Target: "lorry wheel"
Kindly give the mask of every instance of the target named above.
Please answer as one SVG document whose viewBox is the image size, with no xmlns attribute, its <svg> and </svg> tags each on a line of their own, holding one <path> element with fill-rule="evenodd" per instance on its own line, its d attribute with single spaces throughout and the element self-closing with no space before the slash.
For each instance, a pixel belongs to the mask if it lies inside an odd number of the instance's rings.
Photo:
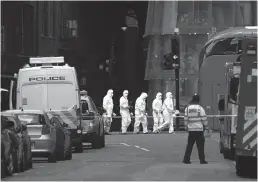
<svg viewBox="0 0 258 182">
<path fill-rule="evenodd" d="M 236 161 L 235 159 L 236 164 L 235 169 L 236 167 L 236 175 L 239 176 L 245 176 L 245 170 L 244 172 L 245 167 L 244 164 L 243 157 L 239 156 L 236 156 Z"/>
<path fill-rule="evenodd" d="M 82 153 L 83 151 L 83 145 L 84 144 L 80 143 L 76 145 L 75 148 L 75 152 L 78 153 Z"/>
</svg>

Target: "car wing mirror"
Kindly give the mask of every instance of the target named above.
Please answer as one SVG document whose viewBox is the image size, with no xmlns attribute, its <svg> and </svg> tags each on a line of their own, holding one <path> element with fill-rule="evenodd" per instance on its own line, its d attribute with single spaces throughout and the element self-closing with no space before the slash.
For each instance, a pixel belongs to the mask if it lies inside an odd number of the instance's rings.
<svg viewBox="0 0 258 182">
<path fill-rule="evenodd" d="M 63 123 L 62 127 L 63 126 L 64 127 L 68 127 L 68 124 L 67 123 Z"/>
</svg>

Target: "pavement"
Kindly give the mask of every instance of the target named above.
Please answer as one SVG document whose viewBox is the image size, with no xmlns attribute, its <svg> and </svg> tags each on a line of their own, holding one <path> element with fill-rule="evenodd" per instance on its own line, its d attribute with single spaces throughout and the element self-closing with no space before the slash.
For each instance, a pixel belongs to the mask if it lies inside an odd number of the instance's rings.
<svg viewBox="0 0 258 182">
<path fill-rule="evenodd" d="M 205 141 L 205 148 L 206 160 L 210 163 L 206 164 L 200 164 L 199 162 L 197 149 L 195 144 L 191 158 L 192 164 L 183 164 L 182 162 L 187 140 L 187 132 L 179 132 L 175 134 L 169 134 L 165 132 L 160 134 L 133 134 L 121 135 L 116 133 L 106 136 L 106 147 L 101 149 L 91 149 L 88 145 L 82 154 L 74 153 L 72 161 L 62 161 L 52 164 L 43 159 L 43 160 L 34 159 L 33 169 L 2 179 L 4 181 L 158 181 L 162 180 L 169 181 L 249 181 L 247 180 L 256 181 L 256 179 L 242 178 L 235 175 L 235 167 L 233 161 L 225 160 L 219 152 L 219 133 L 213 133 L 211 137 Z"/>
</svg>

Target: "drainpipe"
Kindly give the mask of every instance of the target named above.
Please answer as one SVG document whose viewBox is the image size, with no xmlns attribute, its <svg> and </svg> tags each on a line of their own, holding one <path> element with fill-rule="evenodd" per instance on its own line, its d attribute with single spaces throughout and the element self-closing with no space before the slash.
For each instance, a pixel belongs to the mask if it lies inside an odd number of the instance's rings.
<svg viewBox="0 0 258 182">
<path fill-rule="evenodd" d="M 39 34 L 40 36 L 39 31 L 39 3 L 40 2 L 36 1 L 36 11 L 35 9 L 36 13 L 36 22 L 34 18 L 35 26 L 35 33 L 34 37 L 36 41 L 34 41 L 36 45 L 35 46 L 36 48 L 35 53 L 37 57 L 39 54 Z"/>
</svg>

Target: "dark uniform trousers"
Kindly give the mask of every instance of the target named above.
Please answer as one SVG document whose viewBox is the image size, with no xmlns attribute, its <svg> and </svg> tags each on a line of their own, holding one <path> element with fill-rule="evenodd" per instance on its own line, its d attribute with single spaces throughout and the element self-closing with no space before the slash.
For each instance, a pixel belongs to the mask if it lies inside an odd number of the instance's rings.
<svg viewBox="0 0 258 182">
<path fill-rule="evenodd" d="M 197 147 L 200 161 L 203 162 L 205 161 L 204 148 L 205 139 L 204 136 L 204 132 L 202 131 L 191 131 L 187 132 L 189 133 L 188 137 L 188 141 L 184 157 L 184 162 L 190 162 L 190 158 L 192 151 L 194 143 L 196 142 Z"/>
</svg>

